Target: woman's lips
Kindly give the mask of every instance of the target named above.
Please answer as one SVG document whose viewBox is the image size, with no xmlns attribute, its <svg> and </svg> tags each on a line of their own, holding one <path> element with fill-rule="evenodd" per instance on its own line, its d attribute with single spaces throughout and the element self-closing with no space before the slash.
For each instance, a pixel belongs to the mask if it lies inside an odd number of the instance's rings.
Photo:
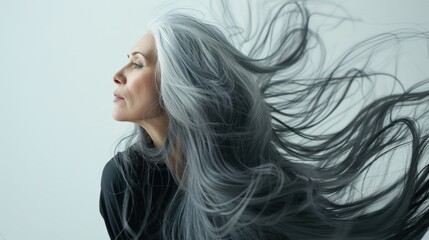
<svg viewBox="0 0 429 240">
<path fill-rule="evenodd" d="M 124 100 L 124 98 L 120 96 L 117 92 L 114 92 L 115 99 L 114 97 L 113 102 L 120 101 L 120 100 Z"/>
<path fill-rule="evenodd" d="M 115 102 L 120 101 L 125 99 L 119 97 L 115 97 L 113 100 L 113 102 Z"/>
<path fill-rule="evenodd" d="M 114 95 L 115 97 L 124 98 L 116 91 L 115 90 Z"/>
</svg>

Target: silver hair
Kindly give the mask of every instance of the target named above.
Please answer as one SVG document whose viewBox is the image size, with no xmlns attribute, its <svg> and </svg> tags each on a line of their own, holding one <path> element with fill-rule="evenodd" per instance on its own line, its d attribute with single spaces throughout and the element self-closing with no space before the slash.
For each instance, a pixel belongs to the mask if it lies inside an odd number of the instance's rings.
<svg viewBox="0 0 429 240">
<path fill-rule="evenodd" d="M 344 70 L 349 60 L 382 43 L 415 38 L 428 38 L 428 33 L 404 32 L 377 36 L 357 46 L 324 76 L 298 78 L 304 69 L 309 40 L 318 40 L 317 35 L 309 29 L 310 14 L 303 5 L 295 3 L 277 5 L 254 47 L 259 47 L 274 34 L 269 26 L 282 20 L 285 15 L 293 13 L 295 24 L 285 24 L 284 30 L 271 47 L 271 52 L 264 58 L 257 49 L 245 54 L 229 41 L 227 35 L 217 27 L 185 14 L 169 13 L 153 21 L 150 25 L 156 44 L 157 60 L 157 78 L 160 82 L 160 104 L 167 112 L 170 120 L 166 143 L 158 149 L 150 147 L 150 137 L 139 125 L 129 137 L 126 153 L 129 165 L 121 168 L 125 178 L 140 168 L 148 169 L 165 160 L 167 155 L 178 143 L 182 155 L 183 177 L 176 178 L 179 187 L 164 215 L 162 233 L 164 239 L 208 240 L 223 239 L 249 240 L 270 239 L 421 239 L 428 228 L 429 166 L 420 167 L 428 150 L 428 134 L 416 120 L 429 116 L 427 112 L 410 117 L 392 118 L 393 110 L 406 106 L 428 106 L 429 91 L 415 91 L 426 86 L 423 82 L 400 94 L 392 94 L 373 101 L 365 107 L 342 129 L 328 134 L 311 134 L 310 130 L 320 127 L 323 120 L 327 119 L 344 99 L 352 83 L 372 79 L 380 75 L 399 81 L 392 75 L 364 71 L 366 66 Z M 353 191 L 355 181 L 382 156 L 404 144 L 413 147 L 407 172 L 387 187 L 357 199 L 351 198 L 357 191 Z M 128 226 L 127 230 L 139 237 L 147 223 L 147 218 L 137 233 Z M 145 189 L 148 201 L 151 197 L 150 189 Z M 388 203 L 381 206 L 377 205 L 382 200 Z M 124 204 L 133 197 L 129 194 Z M 126 224 L 126 210 L 123 217 Z"/>
</svg>

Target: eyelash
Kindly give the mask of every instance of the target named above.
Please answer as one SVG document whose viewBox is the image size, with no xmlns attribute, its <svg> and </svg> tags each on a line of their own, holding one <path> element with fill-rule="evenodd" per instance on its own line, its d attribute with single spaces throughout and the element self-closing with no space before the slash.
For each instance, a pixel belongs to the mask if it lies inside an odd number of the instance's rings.
<svg viewBox="0 0 429 240">
<path fill-rule="evenodd" d="M 134 69 L 135 68 L 140 68 L 144 66 L 137 63 L 132 63 Z"/>
</svg>

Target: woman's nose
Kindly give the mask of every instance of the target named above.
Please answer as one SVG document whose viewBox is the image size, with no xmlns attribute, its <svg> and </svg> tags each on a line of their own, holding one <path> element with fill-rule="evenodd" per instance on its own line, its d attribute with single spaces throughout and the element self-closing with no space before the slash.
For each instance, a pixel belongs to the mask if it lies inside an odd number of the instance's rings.
<svg viewBox="0 0 429 240">
<path fill-rule="evenodd" d="M 114 83 L 117 84 L 125 84 L 126 80 L 126 79 L 122 71 L 122 68 L 121 70 L 114 74 L 113 79 Z"/>
</svg>

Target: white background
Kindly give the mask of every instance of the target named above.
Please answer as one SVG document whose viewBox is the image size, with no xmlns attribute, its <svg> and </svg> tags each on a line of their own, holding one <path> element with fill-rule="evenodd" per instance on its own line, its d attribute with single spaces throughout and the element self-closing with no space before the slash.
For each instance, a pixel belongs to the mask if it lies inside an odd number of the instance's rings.
<svg viewBox="0 0 429 240">
<path fill-rule="evenodd" d="M 113 73 L 126 62 L 126 54 L 134 43 L 145 33 L 148 20 L 160 10 L 155 1 L 139 0 L 118 1 L 108 0 L 75 0 L 71 1 L 45 0 L 1 0 L 0 7 L 0 150 L 0 240 L 35 240 L 58 239 L 66 240 L 87 239 L 109 239 L 98 207 L 100 179 L 103 166 L 112 156 L 114 146 L 121 135 L 131 129 L 132 124 L 115 122 L 111 117 L 113 93 L 115 87 L 112 80 Z M 361 37 L 400 27 L 417 27 L 429 30 L 429 1 L 425 0 L 345 0 L 332 2 L 341 4 L 351 15 L 362 19 L 361 23 L 342 25 L 332 33 L 327 34 L 328 52 L 334 54 L 341 48 Z M 428 77 L 427 66 L 413 66 L 409 69 L 416 73 L 415 78 Z M 420 56 L 411 59 L 428 58 L 427 50 Z M 338 48 L 330 49 L 336 43 Z"/>
</svg>

